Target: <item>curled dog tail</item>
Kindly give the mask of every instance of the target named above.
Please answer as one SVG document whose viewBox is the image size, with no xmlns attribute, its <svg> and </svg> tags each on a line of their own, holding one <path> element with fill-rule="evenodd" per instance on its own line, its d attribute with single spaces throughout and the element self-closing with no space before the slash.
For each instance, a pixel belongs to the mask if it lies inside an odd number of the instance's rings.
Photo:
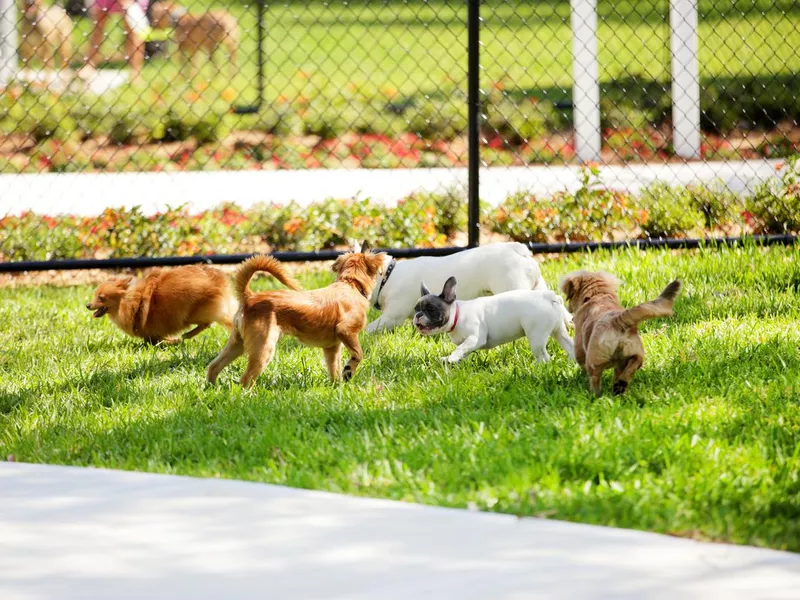
<svg viewBox="0 0 800 600">
<path fill-rule="evenodd" d="M 642 321 L 655 318 L 671 316 L 674 302 L 682 286 L 680 280 L 675 280 L 668 285 L 656 299 L 636 306 L 626 310 L 611 319 L 611 325 L 620 331 L 625 331 L 637 325 Z"/>
<path fill-rule="evenodd" d="M 249 282 L 255 273 L 262 271 L 267 272 L 287 287 L 296 291 L 302 291 L 300 284 L 292 277 L 287 273 L 279 261 L 273 257 L 264 255 L 257 255 L 248 259 L 242 263 L 236 273 L 234 286 L 239 303 L 244 303 L 250 296 Z"/>
</svg>

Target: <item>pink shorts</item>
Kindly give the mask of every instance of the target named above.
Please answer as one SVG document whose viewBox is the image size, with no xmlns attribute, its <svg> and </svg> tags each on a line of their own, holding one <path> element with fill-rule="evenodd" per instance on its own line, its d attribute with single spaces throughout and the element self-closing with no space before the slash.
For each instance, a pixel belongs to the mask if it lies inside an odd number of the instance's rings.
<svg viewBox="0 0 800 600">
<path fill-rule="evenodd" d="M 93 7 L 96 10 L 110 14 L 122 14 L 124 11 L 119 1 L 120 0 L 95 0 Z M 149 0 L 135 0 L 145 12 L 147 11 Z"/>
</svg>

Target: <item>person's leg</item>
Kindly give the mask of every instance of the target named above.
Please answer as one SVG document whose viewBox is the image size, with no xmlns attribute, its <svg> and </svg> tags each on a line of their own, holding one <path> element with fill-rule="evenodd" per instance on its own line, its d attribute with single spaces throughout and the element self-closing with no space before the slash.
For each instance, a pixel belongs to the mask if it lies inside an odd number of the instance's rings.
<svg viewBox="0 0 800 600">
<path fill-rule="evenodd" d="M 93 27 L 90 38 L 90 47 L 87 59 L 87 64 L 92 67 L 97 67 L 98 58 L 104 37 L 104 27 L 108 17 L 108 13 L 96 4 L 91 8 L 91 15 L 93 22 Z"/>
<path fill-rule="evenodd" d="M 123 23 L 126 35 L 126 54 L 132 73 L 131 78 L 133 82 L 138 81 L 144 60 L 145 50 L 145 43 L 131 27 L 127 20 L 123 18 Z M 123 10 L 127 7 L 130 0 L 120 0 Z"/>
</svg>

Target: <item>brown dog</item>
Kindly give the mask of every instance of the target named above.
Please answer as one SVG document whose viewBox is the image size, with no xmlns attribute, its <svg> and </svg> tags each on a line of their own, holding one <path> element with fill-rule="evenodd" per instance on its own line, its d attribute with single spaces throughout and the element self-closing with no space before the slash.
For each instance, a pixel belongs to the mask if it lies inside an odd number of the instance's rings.
<svg viewBox="0 0 800 600">
<path fill-rule="evenodd" d="M 621 306 L 616 293 L 619 281 L 608 273 L 579 271 L 565 275 L 560 284 L 560 289 L 566 296 L 573 316 L 575 329 L 575 358 L 589 376 L 591 391 L 599 396 L 602 387 L 601 378 L 604 370 L 613 367 L 615 371 L 613 390 L 614 395 L 622 394 L 627 388 L 634 374 L 643 365 L 644 351 L 637 327 L 640 322 L 649 319 L 671 316 L 675 299 L 681 288 L 681 282 L 676 280 L 669 284 L 657 299 L 626 310 Z"/>
<path fill-rule="evenodd" d="M 237 20 L 229 12 L 222 10 L 213 10 L 199 14 L 191 14 L 183 7 L 173 2 L 166 1 L 152 4 L 150 18 L 153 29 L 174 29 L 176 43 L 184 63 L 191 59 L 191 72 L 193 76 L 197 69 L 196 59 L 200 50 L 204 50 L 216 66 L 216 51 L 223 46 L 227 49 L 230 75 L 236 74 L 236 58 L 239 41 L 239 28 Z"/>
<path fill-rule="evenodd" d="M 180 341 L 172 336 L 194 325 L 194 329 L 183 334 L 183 339 L 190 339 L 206 329 L 213 323 L 219 323 L 230 330 L 237 305 L 232 293 L 228 277 L 220 270 L 207 266 L 197 266 L 191 265 L 168 270 L 156 269 L 149 272 L 143 280 L 136 280 L 131 276 L 111 279 L 98 287 L 92 301 L 85 307 L 94 311 L 93 316 L 99 318 L 107 314 L 112 321 L 127 334 L 142 338 L 151 343 L 165 342 L 174 343 Z"/>
<path fill-rule="evenodd" d="M 337 275 L 336 281 L 328 287 L 303 292 L 297 281 L 287 274 L 276 258 L 265 256 L 256 256 L 244 262 L 237 271 L 235 287 L 241 305 L 234 320 L 234 326 L 226 346 L 208 368 L 207 380 L 214 383 L 222 369 L 242 354 L 248 354 L 248 365 L 241 379 L 242 386 L 249 388 L 273 357 L 278 339 L 282 333 L 294 336 L 305 345 L 322 348 L 330 378 L 337 379 L 341 363 L 341 349 L 344 344 L 351 357 L 341 373 L 346 381 L 353 376 L 363 356 L 358 335 L 365 327 L 369 301 L 377 276 L 383 265 L 384 254 L 371 254 L 365 241 L 360 253 L 347 253 L 337 258 L 332 268 Z M 289 289 L 252 293 L 249 288 L 249 280 L 258 271 L 268 272 Z"/>
<path fill-rule="evenodd" d="M 56 56 L 60 58 L 59 68 L 63 69 L 67 68 L 72 57 L 72 48 L 71 37 L 73 29 L 72 21 L 63 8 L 57 5 L 45 6 L 41 0 L 23 0 L 23 7 L 20 32 L 21 36 L 20 53 L 26 63 L 36 56 L 50 69 L 54 69 Z"/>
</svg>

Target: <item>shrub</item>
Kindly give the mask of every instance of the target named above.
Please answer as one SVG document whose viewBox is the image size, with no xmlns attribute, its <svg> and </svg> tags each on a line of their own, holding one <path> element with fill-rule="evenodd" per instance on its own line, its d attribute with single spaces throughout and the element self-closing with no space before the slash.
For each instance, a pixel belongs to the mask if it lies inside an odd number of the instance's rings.
<svg viewBox="0 0 800 600">
<path fill-rule="evenodd" d="M 11 216 L 0 219 L 0 256 L 5 260 L 52 260 L 85 257 L 85 246 L 79 235 L 76 235 L 76 221 L 74 217 L 63 217 L 58 219 L 29 212 L 17 216 Z"/>
<path fill-rule="evenodd" d="M 547 199 L 538 199 L 529 194 L 522 192 L 513 195 L 488 216 L 488 224 L 493 231 L 508 236 L 517 241 L 545 242 L 550 241 L 566 241 L 611 240 L 630 233 L 637 224 L 632 200 L 626 193 L 604 188 L 599 183 L 599 170 L 594 165 L 580 169 L 580 186 L 575 193 L 561 192 Z"/>
<path fill-rule="evenodd" d="M 126 115 L 121 115 L 115 119 L 109 133 L 109 138 L 112 143 L 119 145 L 124 145 L 130 143 L 134 137 L 135 123 L 131 117 Z"/>
<path fill-rule="evenodd" d="M 190 134 L 200 145 L 219 141 L 225 137 L 230 130 L 225 126 L 221 115 L 210 112 L 190 121 L 189 126 Z"/>
<path fill-rule="evenodd" d="M 704 221 L 703 216 L 693 203 L 691 197 L 686 188 L 674 188 L 663 182 L 657 181 L 641 191 L 638 201 L 638 207 L 643 210 L 641 228 L 645 236 L 655 238 L 675 237 L 685 235 L 695 228 L 701 227 Z"/>
<path fill-rule="evenodd" d="M 754 230 L 758 233 L 773 234 L 796 233 L 800 231 L 800 157 L 795 157 L 782 167 L 780 177 L 771 178 L 759 185 L 752 196 L 747 199 L 745 218 Z"/>
<path fill-rule="evenodd" d="M 507 98 L 496 100 L 487 99 L 486 108 L 487 115 L 485 125 L 488 137 L 499 135 L 507 143 L 516 145 L 529 142 L 543 136 L 548 132 L 547 119 L 536 103 L 530 101 L 520 103 L 516 103 Z"/>
<path fill-rule="evenodd" d="M 488 213 L 484 221 L 491 231 L 507 236 L 515 241 L 544 243 L 549 241 L 555 229 L 554 222 L 558 215 L 558 211 L 550 199 L 538 199 L 529 193 L 520 191 L 509 197 L 498 207 Z"/>
<path fill-rule="evenodd" d="M 705 228 L 709 230 L 718 229 L 726 231 L 733 225 L 741 223 L 740 215 L 743 209 L 742 199 L 719 182 L 708 185 L 691 185 L 686 187 L 686 192 L 693 207 L 703 215 Z"/>
<path fill-rule="evenodd" d="M 91 163 L 89 156 L 75 143 L 71 141 L 64 142 L 54 139 L 48 139 L 38 143 L 31 155 L 32 160 L 46 170 L 53 172 L 78 172 L 87 169 Z"/>
<path fill-rule="evenodd" d="M 602 84 L 600 95 L 601 122 L 603 127 L 619 128 L 638 127 L 661 124 L 669 117 L 671 109 L 671 102 L 669 85 L 637 75 L 633 75 Z"/>
<path fill-rule="evenodd" d="M 270 204 L 263 204 L 257 205 L 247 212 L 246 227 L 249 234 L 257 237 L 264 243 L 275 249 L 288 249 L 300 239 L 304 237 L 307 229 L 302 208 L 297 203 L 292 202 L 284 205 Z"/>
<path fill-rule="evenodd" d="M 61 141 L 66 141 L 73 137 L 78 129 L 77 122 L 69 112 L 67 104 L 61 101 L 58 96 L 48 93 L 40 93 L 24 92 L 18 100 L 18 105 L 24 112 L 24 116 L 18 126 L 18 130 L 29 134 L 37 142 L 51 138 Z"/>
<path fill-rule="evenodd" d="M 424 138 L 450 140 L 465 133 L 467 128 L 467 122 L 466 107 L 463 102 L 436 100 L 428 100 L 417 107 L 412 105 L 405 114 L 410 117 L 408 121 L 408 130 Z"/>
<path fill-rule="evenodd" d="M 329 199 L 319 204 L 302 207 L 297 204 L 257 206 L 244 210 L 230 203 L 194 216 L 179 207 L 154 215 L 144 215 L 140 209 L 108 209 L 97 217 L 51 216 L 28 213 L 0 218 L 0 260 L 43 260 L 63 258 L 219 254 L 275 250 L 315 250 L 347 246 L 365 238 L 382 247 L 439 246 L 447 244 L 466 226 L 466 203 L 461 192 L 452 189 L 443 194 L 418 193 L 401 200 L 392 208 L 369 201 Z M 596 167 L 581 170 L 581 185 L 575 193 L 562 192 L 541 200 L 523 192 L 512 195 L 493 211 L 482 207 L 489 230 L 521 242 L 605 240 L 631 236 L 638 228 L 653 236 L 672 236 L 687 233 L 705 222 L 701 206 L 710 207 L 707 214 L 720 215 L 736 203 L 729 194 L 714 200 L 715 187 L 672 189 L 660 182 L 646 189 L 637 205 L 626 193 L 601 188 Z M 750 223 L 759 223 L 757 230 L 773 233 L 800 230 L 800 201 L 797 193 L 798 167 L 794 163 L 779 182 L 791 199 L 780 227 L 768 229 L 762 224 L 762 213 L 746 214 Z M 776 191 L 766 187 L 748 201 L 749 208 L 772 206 Z M 42 152 L 69 152 L 69 146 L 51 140 L 42 145 Z"/>
</svg>

